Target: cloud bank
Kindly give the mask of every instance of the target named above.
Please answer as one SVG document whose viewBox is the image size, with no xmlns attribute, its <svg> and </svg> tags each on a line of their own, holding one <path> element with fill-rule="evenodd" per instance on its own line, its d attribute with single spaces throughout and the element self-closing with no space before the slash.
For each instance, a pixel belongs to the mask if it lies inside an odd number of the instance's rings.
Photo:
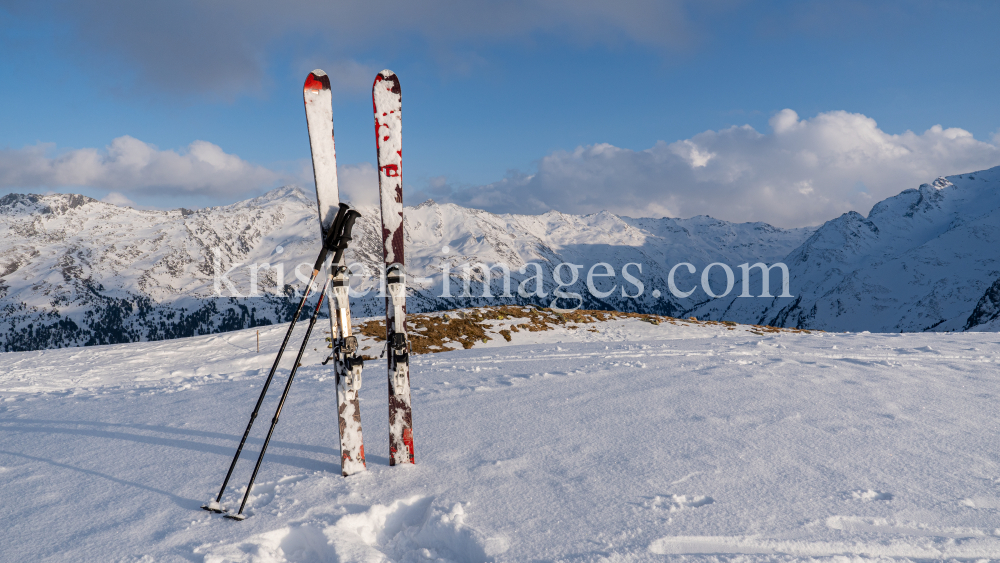
<svg viewBox="0 0 1000 563">
<path fill-rule="evenodd" d="M 200 140 L 192 142 L 184 151 L 160 150 L 155 146 L 129 136 L 115 138 L 105 149 L 84 148 L 56 153 L 54 144 L 42 144 L 15 150 L 0 149 L 0 189 L 12 190 L 50 189 L 71 191 L 75 188 L 90 188 L 109 191 L 102 201 L 115 204 L 141 207 L 146 195 L 179 197 L 197 195 L 225 203 L 257 195 L 270 188 L 291 183 L 313 187 L 311 161 L 301 161 L 301 168 L 295 174 L 273 170 L 244 160 L 212 143 Z M 338 178 L 341 197 L 355 205 L 375 205 L 379 204 L 378 177 L 376 167 L 369 163 L 338 165 Z"/>
<path fill-rule="evenodd" d="M 569 213 L 590 213 L 605 209 L 622 215 L 687 217 L 703 214 L 732 221 L 764 221 L 778 226 L 789 227 L 819 224 L 851 209 L 866 214 L 874 203 L 940 176 L 974 171 L 1000 165 L 1000 146 L 977 140 L 966 130 L 935 126 L 922 133 L 889 134 L 879 129 L 873 118 L 843 111 L 824 112 L 810 119 L 800 119 L 794 110 L 784 109 L 770 119 L 771 131 L 763 135 L 748 125 L 701 133 L 691 138 L 669 143 L 661 141 L 648 150 L 636 151 L 605 144 L 578 147 L 572 151 L 557 151 L 539 160 L 536 174 L 513 173 L 503 180 L 486 186 L 452 190 L 440 178 L 410 197 L 410 202 L 427 198 L 500 212 L 537 214 L 551 209 Z"/>
<path fill-rule="evenodd" d="M 38 188 L 88 187 L 115 191 L 120 195 L 150 193 L 178 195 L 195 194 L 218 198 L 230 198 L 258 192 L 262 189 L 293 180 L 291 176 L 245 161 L 235 155 L 225 153 L 218 145 L 198 140 L 190 144 L 186 151 L 160 150 L 154 146 L 129 136 L 115 138 L 104 150 L 91 148 L 77 149 L 50 156 L 55 145 L 44 144 L 13 150 L 0 150 L 0 188 L 28 189 Z"/>
<path fill-rule="evenodd" d="M 818 224 L 851 210 L 866 214 L 874 203 L 940 176 L 969 172 L 1000 165 L 1000 144 L 976 140 L 967 130 L 935 126 L 921 133 L 889 134 L 879 129 L 874 120 L 861 114 L 833 111 L 803 120 L 790 108 L 773 115 L 768 133 L 761 133 L 747 125 L 703 133 L 671 143 L 660 141 L 649 149 L 638 151 L 602 144 L 578 147 L 571 151 L 556 151 L 540 159 L 536 173 L 512 172 L 507 178 L 485 186 L 455 188 L 443 177 L 432 178 L 418 190 L 407 184 L 406 202 L 411 205 L 430 199 L 501 213 L 537 214 L 550 210 L 579 214 L 608 210 L 618 214 L 640 217 L 709 215 L 731 221 L 764 221 L 784 228 Z M 123 203 L 142 202 L 145 196 L 201 195 L 226 203 L 284 184 L 312 185 L 312 170 L 307 160 L 297 174 L 273 170 L 244 160 L 207 141 L 195 141 L 182 151 L 165 150 L 124 135 L 103 149 L 76 149 L 55 155 L 52 144 L 0 151 L 0 189 L 62 189 L 84 187 L 109 190 L 108 197 Z M 338 176 L 342 198 L 356 205 L 378 205 L 378 176 L 372 163 L 339 165 Z"/>
</svg>

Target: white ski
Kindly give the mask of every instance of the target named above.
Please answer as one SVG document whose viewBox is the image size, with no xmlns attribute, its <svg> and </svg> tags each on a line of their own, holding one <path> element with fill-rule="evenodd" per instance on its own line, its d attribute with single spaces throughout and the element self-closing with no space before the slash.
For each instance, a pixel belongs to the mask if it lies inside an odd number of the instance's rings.
<svg viewBox="0 0 1000 563">
<path fill-rule="evenodd" d="M 405 271 L 401 160 L 401 92 L 398 78 L 391 70 L 383 70 L 376 76 L 373 86 L 373 105 L 376 135 L 382 222 L 383 252 L 386 271 L 386 314 L 390 447 L 390 465 L 414 463 L 409 363 L 409 348 L 405 326 Z"/>
<path fill-rule="evenodd" d="M 346 476 L 366 470 L 358 393 L 361 383 L 362 361 L 356 356 L 357 340 L 351 333 L 351 321 L 347 290 L 348 281 L 343 257 L 338 264 L 330 264 L 332 270 L 331 294 L 328 304 L 330 316 L 334 365 L 336 373 L 342 475 Z M 339 209 L 339 194 L 332 114 L 332 99 L 329 78 L 322 70 L 314 70 L 305 81 L 303 94 L 311 148 L 318 207 L 323 240 L 325 240 Z"/>
</svg>

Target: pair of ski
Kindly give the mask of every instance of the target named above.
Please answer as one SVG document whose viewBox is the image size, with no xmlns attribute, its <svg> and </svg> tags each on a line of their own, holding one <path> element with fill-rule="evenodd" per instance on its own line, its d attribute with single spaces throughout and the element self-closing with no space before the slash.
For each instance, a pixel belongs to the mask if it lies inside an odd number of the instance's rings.
<svg viewBox="0 0 1000 563">
<path fill-rule="evenodd" d="M 372 95 L 378 162 L 383 251 L 386 280 L 386 344 L 388 372 L 389 454 L 390 465 L 414 463 L 409 371 L 409 346 L 405 329 L 405 271 L 402 191 L 401 120 L 401 92 L 398 77 L 390 70 L 383 70 L 374 79 Z M 305 81 L 304 94 L 321 225 L 325 229 L 330 213 L 339 203 L 332 115 L 332 98 L 328 76 L 322 70 L 314 70 Z M 342 457 L 342 473 L 345 477 L 365 469 L 363 442 L 360 420 L 360 407 L 355 395 L 352 403 L 339 398 L 339 421 Z M 331 333 L 336 357 L 339 347 L 347 346 L 353 355 L 357 340 L 350 336 L 350 310 L 346 306 L 339 309 L 334 323 L 334 313 L 331 308 Z M 337 297 L 347 304 L 348 286 L 333 288 L 343 293 Z M 344 370 L 337 368 L 338 383 Z"/>
<path fill-rule="evenodd" d="M 299 316 L 329 253 L 333 252 L 328 278 L 319 297 L 305 336 L 289 376 L 238 512 L 225 516 L 237 520 L 245 519 L 243 512 L 268 445 L 327 292 L 332 287 L 329 307 L 333 353 L 323 364 L 334 359 L 337 392 L 342 476 L 347 476 L 365 470 L 365 462 L 358 392 L 360 388 L 363 359 L 358 356 L 358 339 L 351 334 L 351 322 L 348 298 L 348 271 L 344 263 L 344 255 L 358 213 L 339 201 L 332 116 L 332 100 L 329 78 L 322 70 L 314 70 L 306 79 L 303 93 L 312 155 L 323 246 L 301 301 L 294 315 L 217 497 L 201 508 L 215 512 L 227 512 L 221 505 L 221 500 Z M 382 221 L 383 251 L 386 267 L 386 314 L 389 390 L 390 464 L 414 463 L 407 341 L 405 330 L 405 286 L 401 168 L 401 95 L 398 78 L 391 71 L 383 70 L 373 83 L 373 104 L 378 155 Z"/>
</svg>

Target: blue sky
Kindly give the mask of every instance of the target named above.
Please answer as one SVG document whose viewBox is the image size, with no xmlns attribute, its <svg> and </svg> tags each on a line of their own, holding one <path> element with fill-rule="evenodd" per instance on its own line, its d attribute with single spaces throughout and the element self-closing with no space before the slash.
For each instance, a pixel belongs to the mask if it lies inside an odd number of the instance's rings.
<svg viewBox="0 0 1000 563">
<path fill-rule="evenodd" d="M 852 209 L 866 214 L 874 202 L 937 177 L 1000 165 L 1000 2 L 748 2 L 440 1 L 423 3 L 215 1 L 140 2 L 117 0 L 80 3 L 45 0 L 31 3 L 0 1 L 0 192 L 75 192 L 122 203 L 162 207 L 195 207 L 233 202 L 290 182 L 312 189 L 300 85 L 311 68 L 325 68 L 335 87 L 334 119 L 344 195 L 363 204 L 376 198 L 370 84 L 378 70 L 389 67 L 401 77 L 404 111 L 404 178 L 408 205 L 430 198 L 501 212 L 613 212 L 641 216 L 708 214 L 731 221 L 761 220 L 784 226 L 815 224 Z"/>
</svg>

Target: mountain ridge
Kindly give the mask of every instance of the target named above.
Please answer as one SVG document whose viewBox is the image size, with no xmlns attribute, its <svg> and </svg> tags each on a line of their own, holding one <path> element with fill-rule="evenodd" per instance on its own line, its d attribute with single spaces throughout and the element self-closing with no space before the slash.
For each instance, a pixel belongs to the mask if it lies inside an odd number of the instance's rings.
<svg viewBox="0 0 1000 563">
<path fill-rule="evenodd" d="M 826 330 L 888 332 L 934 330 L 972 330 L 991 321 L 981 315 L 973 315 L 978 303 L 987 297 L 988 288 L 1000 279 L 1000 258 L 995 250 L 1000 241 L 1000 166 L 988 170 L 942 178 L 876 203 L 867 217 L 851 211 L 820 226 L 803 244 L 784 259 L 791 271 L 797 301 L 776 299 L 769 303 L 739 303 L 730 298 L 725 304 L 725 313 L 765 324 L 782 323 L 803 328 L 822 328 Z M 695 309 L 693 313 L 708 316 L 721 312 L 719 303 Z"/>
<path fill-rule="evenodd" d="M 553 210 L 540 215 L 497 214 L 428 200 L 406 210 L 405 236 L 410 289 L 407 308 L 413 312 L 493 304 L 520 304 L 578 306 L 824 330 L 998 330 L 1000 263 L 993 249 L 1000 239 L 1000 172 L 999 168 L 939 179 L 874 204 L 867 217 L 852 211 L 816 227 L 784 229 L 759 222 L 733 223 L 702 215 L 686 219 L 625 217 L 605 211 L 574 216 Z M 315 197 L 296 186 L 284 186 L 243 202 L 199 209 L 147 210 L 122 207 L 74 194 L 8 194 L 0 199 L 0 350 L 21 350 L 174 338 L 288 321 L 320 245 Z M 378 272 L 382 261 L 378 207 L 364 205 L 347 258 L 358 274 L 351 308 L 356 316 L 383 315 Z M 786 262 L 793 298 L 741 297 L 743 264 Z M 733 292 L 713 299 L 699 282 L 705 280 L 718 294 L 728 283 L 720 263 L 733 272 Z M 694 291 L 684 298 L 671 293 L 667 279 L 675 268 L 675 284 Z M 781 272 L 772 269 L 770 294 L 781 295 Z M 759 271 L 749 270 L 753 295 L 761 290 Z M 462 267 L 479 263 L 485 267 L 470 270 L 467 295 Z M 503 264 L 510 269 L 510 297 L 505 297 Z M 696 273 L 675 267 L 683 261 L 694 265 Z M 698 275 L 715 263 L 706 278 Z"/>
</svg>

